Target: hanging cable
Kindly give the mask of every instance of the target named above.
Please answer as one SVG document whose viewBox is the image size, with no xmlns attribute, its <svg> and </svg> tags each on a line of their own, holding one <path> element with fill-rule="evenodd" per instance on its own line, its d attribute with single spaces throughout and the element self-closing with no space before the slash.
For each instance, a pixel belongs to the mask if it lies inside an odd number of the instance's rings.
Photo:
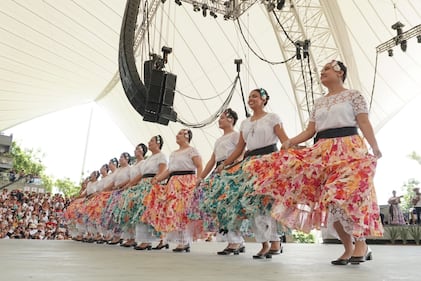
<svg viewBox="0 0 421 281">
<path fill-rule="evenodd" d="M 246 117 L 247 119 L 250 115 L 247 109 L 245 100 L 244 93 L 242 85 L 241 77 L 240 76 L 240 72 L 242 61 L 241 59 L 235 59 L 234 62 L 236 65 L 237 77 L 240 84 L 241 94 Z"/>
<path fill-rule="evenodd" d="M 372 88 L 370 100 L 369 105 L 369 112 L 371 111 L 372 105 L 374 94 L 376 79 L 377 74 L 378 60 L 378 54 L 380 53 L 376 52 L 375 64 L 374 71 L 373 83 Z"/>
<path fill-rule="evenodd" d="M 308 113 L 310 114 L 310 109 L 308 97 L 307 92 L 307 88 L 305 76 L 305 70 L 304 68 L 302 59 L 300 59 L 301 72 L 303 81 L 305 96 L 307 108 Z"/>
<path fill-rule="evenodd" d="M 307 58 L 307 62 L 309 74 L 310 80 L 310 88 L 312 101 L 312 105 L 314 105 L 314 91 L 313 87 L 314 87 L 312 74 L 311 67 L 310 57 L 308 53 Z"/>
<path fill-rule="evenodd" d="M 242 99 L 245 112 L 245 114 L 246 118 L 250 117 L 250 114 L 247 109 L 245 100 L 244 93 L 242 85 L 241 79 L 238 75 L 240 86 Z"/>
<path fill-rule="evenodd" d="M 150 36 L 149 19 L 149 13 L 148 0 L 145 0 L 144 9 L 144 17 L 146 20 L 146 25 L 147 29 L 146 31 L 147 35 L 148 53 L 150 56 L 151 52 Z"/>
<path fill-rule="evenodd" d="M 186 121 L 184 121 L 180 118 L 177 118 L 177 122 L 178 122 L 185 126 L 192 128 L 202 128 L 213 123 L 228 107 L 232 99 L 233 95 L 235 91 L 236 85 L 239 79 L 239 75 L 238 74 L 233 83 L 233 85 L 230 92 L 228 96 L 221 106 L 216 112 L 206 119 L 201 122 L 197 123 L 190 123 Z"/>
<path fill-rule="evenodd" d="M 274 15 L 274 16 L 277 21 L 279 25 L 283 31 L 287 39 L 293 44 L 295 44 L 295 43 L 290 37 L 281 23 L 275 11 L 272 11 Z"/>
<path fill-rule="evenodd" d="M 284 63 L 288 62 L 294 58 L 296 56 L 292 56 L 292 57 L 287 59 L 287 60 L 277 62 L 273 62 L 266 59 L 262 57 L 258 54 L 257 53 L 251 46 L 245 37 L 245 36 L 242 29 L 240 22 L 240 21 L 237 17 L 237 21 L 239 28 L 241 34 L 243 39 L 248 47 L 256 57 L 257 57 L 261 60 L 267 63 L 274 65 L 280 64 L 284 64 Z"/>
<path fill-rule="evenodd" d="M 196 98 L 183 93 L 181 91 L 177 90 L 175 90 L 176 92 L 185 97 L 189 99 L 201 101 L 204 101 L 214 99 L 219 97 L 225 93 L 229 88 L 231 88 L 234 82 L 233 82 L 225 89 L 220 93 L 215 95 L 215 96 L 210 97 L 206 98 Z"/>
</svg>

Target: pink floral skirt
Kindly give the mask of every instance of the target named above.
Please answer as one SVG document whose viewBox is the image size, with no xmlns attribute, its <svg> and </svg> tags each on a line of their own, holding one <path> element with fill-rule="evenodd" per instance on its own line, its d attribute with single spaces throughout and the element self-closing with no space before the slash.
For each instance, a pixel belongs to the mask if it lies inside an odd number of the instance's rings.
<svg viewBox="0 0 421 281">
<path fill-rule="evenodd" d="M 327 226 L 330 209 L 342 209 L 345 218 L 353 222 L 352 235 L 357 238 L 368 236 L 382 236 L 383 230 L 380 220 L 380 213 L 373 181 L 377 160 L 374 156 L 369 154 L 364 142 L 359 135 L 351 136 L 320 140 L 312 147 L 299 150 L 294 149 L 282 150 L 250 161 L 242 168 L 255 177 L 255 194 L 271 195 L 275 199 L 272 211 L 273 217 L 289 228 L 308 232 L 313 229 Z"/>
</svg>

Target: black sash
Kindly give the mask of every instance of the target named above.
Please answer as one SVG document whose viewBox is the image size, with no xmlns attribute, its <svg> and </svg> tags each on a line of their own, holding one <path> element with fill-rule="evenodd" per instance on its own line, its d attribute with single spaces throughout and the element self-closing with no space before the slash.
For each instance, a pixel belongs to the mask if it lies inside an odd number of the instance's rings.
<svg viewBox="0 0 421 281">
<path fill-rule="evenodd" d="M 221 160 L 216 162 L 216 167 L 217 167 L 224 161 L 226 160 L 224 159 L 225 160 Z"/>
<path fill-rule="evenodd" d="M 324 130 L 317 133 L 315 138 L 314 139 L 314 143 L 315 143 L 320 139 L 326 139 L 330 138 L 343 137 L 348 136 L 357 135 L 358 133 L 357 127 L 340 127 L 342 128 L 337 128 Z"/>
<path fill-rule="evenodd" d="M 272 144 L 270 145 L 253 150 L 245 152 L 244 157 L 245 158 L 250 156 L 261 155 L 269 154 L 278 150 L 277 146 L 276 144 Z"/>
<path fill-rule="evenodd" d="M 147 174 L 142 175 L 142 179 L 145 178 L 150 178 L 155 176 L 156 174 L 151 173 L 147 173 Z"/>
</svg>

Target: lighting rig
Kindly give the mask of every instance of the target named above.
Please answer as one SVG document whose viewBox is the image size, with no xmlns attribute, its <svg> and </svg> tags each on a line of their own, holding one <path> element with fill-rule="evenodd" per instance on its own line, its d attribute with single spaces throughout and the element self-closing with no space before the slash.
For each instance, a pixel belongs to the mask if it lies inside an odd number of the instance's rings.
<svg viewBox="0 0 421 281">
<path fill-rule="evenodd" d="M 249 8 L 257 2 L 254 0 L 193 0 L 175 0 L 175 3 L 180 6 L 184 3 L 191 4 L 194 12 L 202 12 L 203 17 L 207 17 L 208 15 L 213 18 L 217 18 L 221 14 L 226 21 L 230 19 L 235 20 L 241 15 Z M 273 1 L 285 1 L 283 0 L 270 0 Z"/>
<path fill-rule="evenodd" d="M 381 44 L 376 47 L 377 53 L 381 53 L 387 51 L 389 57 L 393 57 L 393 48 L 398 45 L 400 45 L 401 50 L 406 53 L 407 47 L 407 41 L 412 38 L 416 37 L 418 43 L 421 43 L 421 25 L 418 25 L 405 32 L 402 29 L 405 25 L 398 21 L 390 27 L 394 30 L 396 30 L 397 34 L 396 36 Z"/>
</svg>

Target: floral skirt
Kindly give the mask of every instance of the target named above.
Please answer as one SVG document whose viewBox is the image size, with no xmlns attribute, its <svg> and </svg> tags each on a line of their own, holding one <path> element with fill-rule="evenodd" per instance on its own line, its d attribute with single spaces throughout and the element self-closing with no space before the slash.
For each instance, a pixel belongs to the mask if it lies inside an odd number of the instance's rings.
<svg viewBox="0 0 421 281">
<path fill-rule="evenodd" d="M 102 213 L 107 204 L 108 201 L 112 193 L 112 191 L 104 191 L 94 195 L 89 202 L 85 209 L 86 211 L 87 216 L 89 217 L 88 221 L 89 221 L 93 224 L 97 225 L 101 225 L 101 221 Z"/>
<path fill-rule="evenodd" d="M 121 196 L 120 202 L 115 211 L 118 215 L 115 220 L 121 225 L 123 229 L 129 225 L 134 225 L 139 222 L 140 222 L 140 218 L 143 214 L 145 207 L 143 203 L 145 196 L 148 195 L 152 187 L 151 182 L 152 178 L 146 178 L 141 180 L 139 184 L 124 191 Z"/>
<path fill-rule="evenodd" d="M 78 198 L 74 200 L 73 200 L 66 209 L 64 216 L 65 219 L 68 224 L 75 224 L 77 223 L 82 224 L 83 222 L 83 218 L 84 214 L 83 212 L 84 208 L 81 207 L 85 205 L 84 204 L 85 198 Z"/>
<path fill-rule="evenodd" d="M 202 209 L 211 213 L 215 212 L 218 220 L 220 230 L 242 230 L 246 235 L 249 231 L 243 227 L 247 225 L 243 221 L 261 215 L 270 214 L 273 199 L 270 196 L 257 194 L 254 193 L 254 178 L 248 173 L 244 172 L 243 167 L 250 159 L 254 159 L 261 156 L 252 156 L 228 169 L 221 172 L 220 176 L 215 177 L 212 183 L 210 191 L 202 206 Z"/>
<path fill-rule="evenodd" d="M 185 230 L 192 222 L 188 215 L 188 213 L 193 196 L 196 183 L 196 175 L 180 175 L 172 176 L 166 185 L 155 184 L 149 194 L 145 196 L 144 202 L 145 208 L 141 218 L 142 222 L 152 225 L 157 231 L 167 233 L 172 231 Z"/>
<path fill-rule="evenodd" d="M 198 227 L 199 223 L 202 228 L 202 233 L 209 232 L 215 232 L 219 230 L 217 219 L 215 210 L 214 212 L 208 211 L 207 206 L 205 206 L 205 201 L 209 204 L 215 205 L 210 200 L 212 192 L 211 187 L 214 176 L 220 176 L 216 174 L 212 174 L 209 178 L 206 179 L 195 189 L 188 213 L 191 220 L 196 222 Z"/>
<path fill-rule="evenodd" d="M 121 195 L 123 191 L 122 189 L 117 189 L 119 190 L 114 190 L 109 197 L 109 198 L 105 206 L 102 211 L 101 218 L 101 226 L 105 228 L 110 230 L 115 228 L 118 224 L 115 220 L 114 217 L 115 219 L 114 213 L 119 202 L 121 198 Z"/>
<path fill-rule="evenodd" d="M 320 140 L 312 147 L 299 150 L 291 149 L 287 151 L 283 150 L 249 161 L 243 168 L 254 176 L 255 194 L 270 195 L 274 200 L 272 212 L 272 216 L 286 226 L 290 228 L 308 232 L 312 229 L 328 226 L 329 209 L 342 209 L 344 217 L 353 221 L 352 235 L 357 238 L 368 236 L 382 236 L 383 230 L 380 220 L 380 214 L 373 182 L 377 160 L 374 156 L 369 154 L 363 140 L 359 135 Z"/>
</svg>

